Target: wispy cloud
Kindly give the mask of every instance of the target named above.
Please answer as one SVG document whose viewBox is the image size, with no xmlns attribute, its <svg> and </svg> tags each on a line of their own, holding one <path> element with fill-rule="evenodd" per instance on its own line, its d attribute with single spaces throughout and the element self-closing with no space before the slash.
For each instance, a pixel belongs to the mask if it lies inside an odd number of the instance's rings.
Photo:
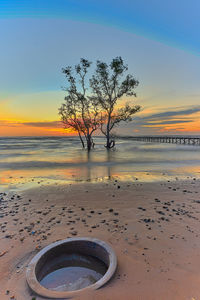
<svg viewBox="0 0 200 300">
<path fill-rule="evenodd" d="M 168 117 L 168 118 L 170 117 L 174 117 L 182 115 L 190 115 L 196 113 L 200 111 L 200 106 L 198 106 L 198 107 L 186 109 L 180 110 L 168 111 L 160 113 L 154 114 L 149 117 L 146 117 L 147 119 L 151 118 L 149 119 L 162 119 Z"/>
<path fill-rule="evenodd" d="M 124 124 L 120 134 L 123 134 L 123 130 L 126 134 L 130 134 L 130 132 L 140 134 L 159 134 L 162 132 L 171 134 L 175 134 L 178 132 L 188 134 L 188 132 L 191 134 L 195 133 L 200 132 L 200 105 L 192 106 L 192 105 L 188 106 L 172 107 L 162 111 L 155 111 L 155 107 L 153 112 L 150 107 L 148 111 L 144 110 L 134 116 L 132 123 L 128 124 Z"/>
<path fill-rule="evenodd" d="M 189 123 L 193 121 L 194 120 L 190 119 L 188 120 L 168 120 L 152 122 L 148 122 L 148 125 L 157 125 L 155 126 L 160 125 L 174 124 L 185 123 Z"/>
<path fill-rule="evenodd" d="M 20 121 L 4 120 L 0 120 L 0 126 L 14 127 L 25 126 L 31 127 L 44 128 L 62 128 L 62 123 L 59 121 L 52 121 L 34 122 L 26 122 Z"/>
<path fill-rule="evenodd" d="M 0 120 L 0 127 L 5 127 L 3 126 L 10 127 L 17 127 L 21 125 L 21 123 L 17 121 L 4 120 Z"/>
<path fill-rule="evenodd" d="M 196 113 L 200 112 L 200 106 L 194 106 L 196 107 L 179 108 L 181 109 L 176 108 L 175 110 L 170 110 L 162 112 L 156 113 L 151 114 L 143 116 L 136 116 L 134 119 L 134 123 L 135 123 L 141 126 L 163 125 L 172 124 L 188 123 L 193 122 L 193 118 Z M 185 119 L 185 117 L 190 117 L 189 119 Z"/>
<path fill-rule="evenodd" d="M 43 127 L 48 128 L 60 128 L 62 127 L 62 123 L 59 121 L 45 121 L 47 122 L 43 121 L 45 122 L 24 122 L 20 124 L 23 124 L 25 126 L 38 127 L 45 128 Z"/>
</svg>

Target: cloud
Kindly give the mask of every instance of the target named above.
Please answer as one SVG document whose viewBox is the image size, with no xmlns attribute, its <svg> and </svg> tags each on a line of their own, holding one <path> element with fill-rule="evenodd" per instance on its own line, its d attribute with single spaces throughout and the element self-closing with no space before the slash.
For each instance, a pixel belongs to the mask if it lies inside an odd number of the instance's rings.
<svg viewBox="0 0 200 300">
<path fill-rule="evenodd" d="M 200 105 L 190 105 L 186 106 L 181 106 L 172 108 L 172 107 L 166 109 L 166 111 L 153 111 L 149 108 L 148 110 L 145 109 L 134 116 L 131 123 L 125 123 L 121 124 L 118 130 L 122 136 L 124 134 L 129 135 L 133 134 L 142 135 L 146 135 L 159 134 L 162 132 L 169 134 L 177 134 L 178 130 L 183 134 L 194 134 L 200 131 Z"/>
<path fill-rule="evenodd" d="M 59 121 L 53 121 L 47 122 L 49 121 L 46 121 L 42 122 L 24 122 L 20 124 L 23 124 L 25 126 L 37 127 L 44 128 L 59 128 L 63 127 L 61 122 Z"/>
<path fill-rule="evenodd" d="M 153 114 L 149 116 L 144 117 L 143 119 L 149 120 L 158 119 L 169 118 L 183 115 L 190 115 L 195 113 L 200 112 L 200 106 L 197 106 L 197 107 L 185 109 L 177 110 L 167 111 L 159 113 Z"/>
<path fill-rule="evenodd" d="M 20 126 L 21 123 L 16 121 L 2 120 L 0 120 L 0 127 L 5 127 L 3 126 L 10 127 L 16 127 Z"/>
<path fill-rule="evenodd" d="M 196 106 L 194 107 L 184 108 L 183 110 L 182 106 L 180 109 L 176 108 L 176 110 L 170 110 L 158 113 L 151 114 L 146 116 L 137 116 L 133 119 L 135 124 L 142 126 L 151 126 L 164 125 L 186 123 L 193 122 L 193 119 L 185 119 L 186 116 L 190 116 L 200 112 L 200 106 Z"/>
<path fill-rule="evenodd" d="M 154 122 L 148 122 L 148 125 L 163 125 L 172 124 L 185 123 L 189 123 L 193 121 L 194 120 L 189 119 L 191 120 L 170 120 Z"/>
<path fill-rule="evenodd" d="M 2 127 L 6 126 L 7 127 L 14 127 L 25 126 L 29 127 L 46 128 L 61 128 L 63 127 L 61 122 L 59 121 L 52 121 L 34 122 L 29 122 L 6 120 L 0 120 L 0 128 L 2 125 Z"/>
</svg>

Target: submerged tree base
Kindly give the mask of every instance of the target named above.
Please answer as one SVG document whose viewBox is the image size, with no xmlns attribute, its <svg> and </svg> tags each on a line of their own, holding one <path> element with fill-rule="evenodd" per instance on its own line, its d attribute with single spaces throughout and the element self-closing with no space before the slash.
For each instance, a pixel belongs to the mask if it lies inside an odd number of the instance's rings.
<svg viewBox="0 0 200 300">
<path fill-rule="evenodd" d="M 112 140 L 108 142 L 107 143 L 105 146 L 107 149 L 111 149 L 115 147 L 115 140 Z"/>
</svg>

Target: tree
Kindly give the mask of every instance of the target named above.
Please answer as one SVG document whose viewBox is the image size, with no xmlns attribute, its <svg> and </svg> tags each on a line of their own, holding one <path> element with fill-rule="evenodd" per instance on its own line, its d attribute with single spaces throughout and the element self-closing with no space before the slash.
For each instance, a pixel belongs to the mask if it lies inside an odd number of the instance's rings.
<svg viewBox="0 0 200 300">
<path fill-rule="evenodd" d="M 69 96 L 67 97 L 65 97 L 65 99 L 66 103 L 62 104 L 60 108 L 59 109 L 59 113 L 61 116 L 61 121 L 63 122 L 65 130 L 66 129 L 70 129 L 73 131 L 77 132 L 78 134 L 83 148 L 85 148 L 85 144 L 83 138 L 82 139 L 82 134 L 84 134 L 84 128 L 83 123 L 79 117 L 79 113 L 80 114 L 78 109 L 77 102 L 72 100 Z"/>
<path fill-rule="evenodd" d="M 62 70 L 66 77 L 68 82 L 68 86 L 64 89 L 67 93 L 67 96 L 65 98 L 65 103 L 62 104 L 59 110 L 59 114 L 61 115 L 61 119 L 65 127 L 66 128 L 70 128 L 77 132 L 81 141 L 83 148 L 85 145 L 83 139 L 84 136 L 87 144 L 87 149 L 90 150 L 94 144 L 92 138 L 93 133 L 99 128 L 101 121 L 99 110 L 99 106 L 96 97 L 92 97 L 88 92 L 88 88 L 86 86 L 86 76 L 89 68 L 91 64 L 88 60 L 81 58 L 79 64 L 75 66 L 75 72 L 76 76 L 73 75 L 72 68 L 69 66 L 62 69 Z"/>
<path fill-rule="evenodd" d="M 139 83 L 133 76 L 129 74 L 123 79 L 123 75 L 128 69 L 127 65 L 125 65 L 121 57 L 115 57 L 109 65 L 101 61 L 97 61 L 95 73 L 90 80 L 90 86 L 94 94 L 94 97 L 101 107 L 104 112 L 101 115 L 101 129 L 102 133 L 106 136 L 106 148 L 109 149 L 115 146 L 115 142 L 111 134 L 114 127 L 122 121 L 128 122 L 132 120 L 132 115 L 140 110 L 140 105 L 132 106 L 127 103 L 122 108 L 116 109 L 117 102 L 124 96 L 132 96 L 136 97 L 135 89 Z"/>
</svg>

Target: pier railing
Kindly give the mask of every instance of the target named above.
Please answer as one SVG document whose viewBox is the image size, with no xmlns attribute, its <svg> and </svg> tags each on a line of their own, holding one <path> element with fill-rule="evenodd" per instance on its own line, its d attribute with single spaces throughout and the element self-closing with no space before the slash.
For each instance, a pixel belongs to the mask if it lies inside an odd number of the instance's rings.
<svg viewBox="0 0 200 300">
<path fill-rule="evenodd" d="M 133 137 L 129 137 L 133 140 L 138 141 L 152 142 L 167 143 L 179 144 L 186 145 L 200 145 L 200 137 L 193 137 L 175 136 L 137 136 Z"/>
</svg>

